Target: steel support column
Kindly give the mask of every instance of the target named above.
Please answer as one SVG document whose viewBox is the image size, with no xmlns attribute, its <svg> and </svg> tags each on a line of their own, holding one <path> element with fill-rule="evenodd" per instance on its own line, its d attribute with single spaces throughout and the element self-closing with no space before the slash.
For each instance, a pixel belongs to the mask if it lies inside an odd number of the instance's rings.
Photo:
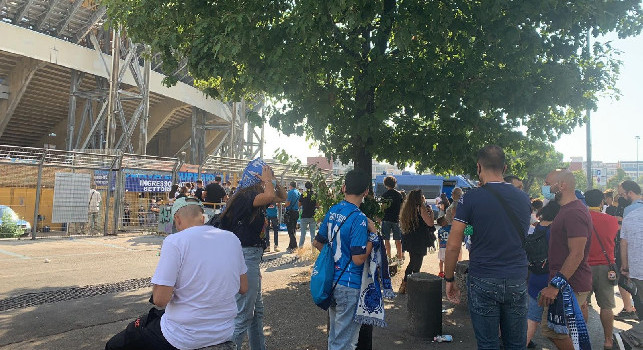
<svg viewBox="0 0 643 350">
<path fill-rule="evenodd" d="M 71 73 L 70 94 L 69 101 L 68 120 L 66 138 L 66 151 L 72 151 L 75 145 L 74 138 L 76 117 L 77 101 L 77 94 L 79 85 L 82 78 L 82 74 L 76 70 L 71 69 Z"/>
<path fill-rule="evenodd" d="M 143 81 L 143 114 L 141 118 L 139 127 L 140 132 L 138 150 L 138 154 L 147 154 L 147 131 L 148 125 L 150 104 L 149 101 L 150 92 L 149 89 L 149 85 L 151 70 L 151 59 L 146 57 L 144 62 Z M 149 46 L 147 50 L 149 54 Z"/>
<path fill-rule="evenodd" d="M 112 33 L 112 65 L 109 86 L 109 90 L 107 116 L 106 145 L 105 148 L 108 149 L 114 145 L 116 124 L 115 120 L 117 111 L 116 109 L 118 104 L 117 97 L 118 99 L 118 79 L 120 63 L 120 29 L 113 29 Z"/>
</svg>

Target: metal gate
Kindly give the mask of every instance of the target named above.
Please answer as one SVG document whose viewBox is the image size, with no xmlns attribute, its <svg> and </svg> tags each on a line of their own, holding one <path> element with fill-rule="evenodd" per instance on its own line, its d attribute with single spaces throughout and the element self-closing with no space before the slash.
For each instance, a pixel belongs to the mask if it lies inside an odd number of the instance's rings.
<svg viewBox="0 0 643 350">
<path fill-rule="evenodd" d="M 87 152 L 80 152 L 0 145 L 0 204 L 5 218 L 20 226 L 26 236 L 30 233 L 32 238 L 47 236 L 79 234 L 95 234 L 108 232 L 110 214 L 113 210 L 113 203 L 111 199 L 114 189 L 109 187 L 109 183 L 96 183 L 102 173 L 111 174 L 118 172 L 117 164 L 120 158 L 119 154 L 103 154 Z M 77 207 L 88 212 L 88 221 L 82 223 L 54 222 L 52 218 L 54 211 L 59 208 L 54 208 L 54 198 L 64 201 L 69 194 L 55 189 L 57 174 L 70 174 L 86 174 L 97 193 L 92 198 L 99 208 L 90 212 L 89 203 L 71 203 Z M 12 219 L 6 213 L 15 213 Z"/>
</svg>

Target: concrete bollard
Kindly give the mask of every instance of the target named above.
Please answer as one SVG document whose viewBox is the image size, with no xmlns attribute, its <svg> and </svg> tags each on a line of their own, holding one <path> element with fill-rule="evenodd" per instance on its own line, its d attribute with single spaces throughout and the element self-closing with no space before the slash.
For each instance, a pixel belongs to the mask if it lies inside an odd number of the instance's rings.
<svg viewBox="0 0 643 350">
<path fill-rule="evenodd" d="M 407 288 L 408 300 L 407 305 L 410 317 L 410 327 L 411 333 L 415 336 L 423 338 L 431 338 L 442 333 L 442 278 L 428 273 L 417 273 L 410 275 L 407 279 Z"/>
<path fill-rule="evenodd" d="M 455 280 L 456 284 L 459 288 L 461 293 L 459 306 L 466 308 L 468 308 L 467 282 L 469 262 L 468 260 L 464 260 L 457 263 L 455 271 Z"/>
</svg>

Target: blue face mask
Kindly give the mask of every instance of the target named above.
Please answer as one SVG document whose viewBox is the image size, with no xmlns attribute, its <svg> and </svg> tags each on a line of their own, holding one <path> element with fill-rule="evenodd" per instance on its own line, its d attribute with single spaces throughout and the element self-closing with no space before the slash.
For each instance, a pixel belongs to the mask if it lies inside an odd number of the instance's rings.
<svg viewBox="0 0 643 350">
<path fill-rule="evenodd" d="M 547 185 L 541 187 L 541 192 L 545 199 L 550 200 L 554 200 L 555 198 L 555 193 L 551 193 L 551 186 Z"/>
</svg>

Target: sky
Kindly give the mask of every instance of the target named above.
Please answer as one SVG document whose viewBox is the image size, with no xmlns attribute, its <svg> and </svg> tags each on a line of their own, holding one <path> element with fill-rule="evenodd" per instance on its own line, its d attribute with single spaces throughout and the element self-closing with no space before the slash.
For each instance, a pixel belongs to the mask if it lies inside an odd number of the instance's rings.
<svg viewBox="0 0 643 350">
<path fill-rule="evenodd" d="M 592 155 L 593 161 L 614 162 L 626 160 L 632 161 L 636 159 L 636 144 L 635 136 L 643 136 L 643 79 L 643 35 L 634 38 L 618 39 L 615 35 L 597 39 L 603 41 L 612 40 L 612 46 L 621 51 L 620 58 L 622 62 L 621 71 L 616 86 L 620 91 L 619 101 L 609 97 L 602 97 L 598 102 L 598 109 L 591 113 Z M 265 136 L 266 142 L 264 148 L 265 158 L 271 158 L 277 148 L 285 149 L 287 153 L 300 159 L 305 163 L 306 157 L 322 155 L 318 149 L 303 137 L 294 136 L 286 137 L 277 130 L 266 125 Z M 564 155 L 564 161 L 569 161 L 571 157 L 582 157 L 586 160 L 586 126 L 577 127 L 571 134 L 562 136 L 555 144 L 556 149 Z M 643 161 L 643 151 L 639 150 L 639 159 Z M 639 145 L 643 147 L 643 139 Z"/>
</svg>

